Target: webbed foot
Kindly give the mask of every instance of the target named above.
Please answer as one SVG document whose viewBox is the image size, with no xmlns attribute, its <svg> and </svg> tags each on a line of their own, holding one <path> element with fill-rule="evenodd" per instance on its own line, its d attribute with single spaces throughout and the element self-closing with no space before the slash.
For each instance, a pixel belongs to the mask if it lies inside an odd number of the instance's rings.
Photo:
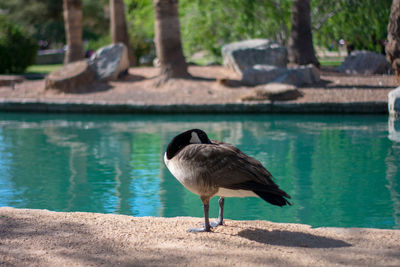
<svg viewBox="0 0 400 267">
<path fill-rule="evenodd" d="M 219 227 L 217 226 L 222 226 L 223 224 L 223 222 L 215 221 L 213 222 L 211 222 L 210 225 L 212 228 Z"/>
<path fill-rule="evenodd" d="M 205 227 L 201 228 L 191 228 L 186 231 L 189 232 L 196 232 L 194 233 L 201 232 L 211 232 L 211 227 L 207 228 Z"/>
</svg>

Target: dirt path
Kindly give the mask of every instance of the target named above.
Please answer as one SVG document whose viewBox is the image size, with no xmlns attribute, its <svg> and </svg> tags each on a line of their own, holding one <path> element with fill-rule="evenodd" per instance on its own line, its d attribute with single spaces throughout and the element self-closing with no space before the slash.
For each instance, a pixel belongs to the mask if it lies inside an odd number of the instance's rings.
<svg viewBox="0 0 400 267">
<path fill-rule="evenodd" d="M 152 105 L 187 104 L 208 104 L 241 103 L 241 98 L 250 93 L 253 88 L 240 85 L 240 77 L 235 73 L 221 66 L 209 66 L 205 67 L 195 66 L 190 66 L 189 71 L 196 79 L 178 79 L 158 88 L 154 88 L 154 82 L 159 70 L 153 67 L 131 68 L 127 77 L 119 81 L 110 82 L 106 84 L 94 84 L 91 89 L 86 92 L 78 94 L 66 94 L 50 90 L 44 90 L 44 80 L 31 81 L 15 84 L 14 88 L 7 86 L 0 86 L 0 100 L 27 101 L 52 101 L 98 103 L 125 104 Z M 357 102 L 386 101 L 388 92 L 398 86 L 393 75 L 352 75 L 337 73 L 326 69 L 321 71 L 321 81 L 317 84 L 300 88 L 304 96 L 294 101 L 288 101 L 295 103 L 308 103 Z M 217 82 L 216 78 L 227 78 L 231 80 L 231 86 L 225 86 Z"/>
<path fill-rule="evenodd" d="M 4 207 L 0 209 L 0 265 L 7 266 L 139 266 L 147 265 L 158 266 L 182 265 L 197 266 L 338 266 L 400 266 L 400 230 L 361 229 L 351 228 L 312 228 L 306 225 L 292 224 L 279 224 L 266 221 L 235 221 L 227 220 L 225 226 L 217 228 L 211 233 L 186 233 L 187 229 L 200 223 L 203 219 L 186 217 L 174 218 L 135 217 L 120 215 L 111 215 L 88 213 L 68 213 L 39 210 L 16 209 Z"/>
</svg>

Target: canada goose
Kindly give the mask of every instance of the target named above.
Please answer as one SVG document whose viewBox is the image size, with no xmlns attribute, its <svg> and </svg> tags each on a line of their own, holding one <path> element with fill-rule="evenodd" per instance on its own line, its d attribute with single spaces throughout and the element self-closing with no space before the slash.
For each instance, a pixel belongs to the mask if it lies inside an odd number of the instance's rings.
<svg viewBox="0 0 400 267">
<path fill-rule="evenodd" d="M 200 196 L 204 206 L 204 215 L 205 221 L 204 228 L 196 229 L 189 229 L 189 231 L 210 231 L 212 226 L 223 225 L 223 219 L 224 197 L 243 197 L 250 196 L 259 197 L 273 205 L 282 206 L 292 204 L 286 199 L 291 197 L 282 190 L 274 183 L 272 175 L 265 169 L 259 161 L 246 155 L 233 145 L 209 139 L 206 133 L 199 129 L 193 129 L 184 132 L 174 137 L 167 147 L 164 157 L 164 161 L 167 167 L 177 180 L 185 186 L 190 191 Z M 214 196 L 220 196 L 219 203 L 219 214 L 218 221 L 214 224 L 210 226 L 209 217 L 209 199 Z"/>
</svg>

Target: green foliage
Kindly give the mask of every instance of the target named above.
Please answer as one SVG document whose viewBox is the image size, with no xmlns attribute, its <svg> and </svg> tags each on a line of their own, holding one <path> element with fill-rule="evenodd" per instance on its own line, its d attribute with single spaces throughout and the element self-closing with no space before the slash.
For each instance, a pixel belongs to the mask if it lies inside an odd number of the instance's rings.
<svg viewBox="0 0 400 267">
<path fill-rule="evenodd" d="M 11 1 L 0 1 L 0 10 L 3 10 L 9 20 L 13 23 L 20 25 L 38 41 L 42 40 L 48 42 L 51 47 L 61 48 L 65 42 L 65 36 L 63 14 L 63 0 L 13 0 Z M 83 6 L 83 40 L 90 40 L 97 39 L 109 33 L 108 8 L 108 4 L 109 0 L 82 0 Z"/>
<path fill-rule="evenodd" d="M 286 46 L 291 27 L 290 17 L 293 0 L 179 0 L 179 11 L 183 46 L 184 52 L 187 57 L 200 50 L 206 50 L 218 61 L 220 56 L 221 46 L 227 43 L 252 38 L 270 38 Z M 379 52 L 387 34 L 386 29 L 392 0 L 311 0 L 311 15 L 313 30 L 314 43 L 319 46 L 329 47 L 342 39 L 353 45 L 355 49 L 365 49 Z M 64 25 L 62 11 L 62 1 L 46 0 L 14 0 L 12 1 L 0 1 L 0 9 L 8 18 L 13 23 L 20 25 L 37 40 L 45 40 L 53 44 L 65 44 Z M 144 55 L 155 54 L 153 41 L 154 37 L 154 13 L 152 0 L 124 0 L 131 43 L 138 58 Z M 88 49 L 94 49 L 107 42 L 109 33 L 109 0 L 83 0 L 83 39 L 88 40 Z"/>
<path fill-rule="evenodd" d="M 108 12 L 109 12 L 108 6 L 109 0 L 82 0 L 83 23 L 83 40 L 89 40 L 98 39 L 103 37 L 109 33 L 109 16 Z"/>
<path fill-rule="evenodd" d="M 338 0 L 336 1 L 328 1 L 330 5 L 325 5 L 325 14 L 328 14 L 336 9 L 337 13 L 325 21 L 321 28 L 314 32 L 314 42 L 319 45 L 328 47 L 341 39 L 345 39 L 346 43 L 352 45 L 357 50 L 366 50 L 382 52 L 382 45 L 386 39 L 387 35 L 387 26 L 392 0 Z M 320 2 L 327 2 L 327 0 L 312 0 L 314 9 L 321 5 Z M 319 17 L 314 14 L 314 26 Z"/>
<path fill-rule="evenodd" d="M 221 46 L 227 43 L 252 38 L 269 38 L 286 45 L 291 28 L 290 19 L 292 0 L 226 0 L 222 1 L 216 0 L 180 0 L 179 7 L 182 39 L 185 55 L 188 56 L 200 50 L 207 50 L 214 56 L 219 57 Z M 314 43 L 319 46 L 329 47 L 342 39 L 353 45 L 355 49 L 365 49 L 380 52 L 381 48 L 380 43 L 385 39 L 387 34 L 386 29 L 390 10 L 391 0 L 311 0 L 311 12 L 313 28 Z M 145 54 L 151 47 L 151 42 L 154 37 L 154 16 L 151 0 L 125 0 L 128 10 L 128 17 L 131 24 L 130 30 L 132 42 L 143 48 L 141 54 Z"/>
<path fill-rule="evenodd" d="M 38 41 L 41 40 L 45 40 L 51 43 L 62 42 L 64 39 L 64 30 L 62 12 L 62 1 L 46 0 L 15 0 L 11 1 L 0 1 L 0 9 L 2 9 L 10 22 L 20 25 Z"/>
<path fill-rule="evenodd" d="M 217 57 L 220 56 L 221 47 L 225 44 L 236 41 L 254 38 L 268 38 L 276 40 L 284 44 L 288 36 L 288 26 L 290 22 L 290 1 L 286 0 L 280 2 L 259 0 L 228 0 L 224 1 L 214 0 L 182 0 L 180 6 L 180 11 L 182 35 L 184 50 L 186 54 L 191 54 L 199 50 L 207 50 Z"/>
<path fill-rule="evenodd" d="M 279 5 L 277 1 L 253 0 L 227 0 L 223 1 L 215 0 L 181 0 L 179 3 L 179 11 L 183 46 L 185 54 L 188 56 L 199 50 L 208 50 L 214 56 L 219 57 L 222 45 L 230 42 L 252 38 L 272 38 L 284 44 L 287 39 L 290 20 L 290 12 L 291 0 L 281 0 Z M 154 17 L 153 4 L 151 0 L 125 0 L 130 26 L 131 41 L 136 45 L 135 49 L 138 54 L 145 54 L 153 49 L 152 44 L 154 37 Z"/>
<path fill-rule="evenodd" d="M 125 0 L 125 7 L 127 14 L 127 19 L 129 30 L 130 44 L 132 45 L 136 58 L 140 59 L 142 56 L 149 55 L 155 55 L 153 40 L 154 40 L 154 15 L 153 4 L 152 0 Z"/>
<path fill-rule="evenodd" d="M 5 18 L 0 16 L 0 73 L 23 73 L 28 66 L 34 63 L 37 50 L 37 45 L 33 38 L 31 37 L 19 27 L 12 24 L 8 22 Z"/>
<path fill-rule="evenodd" d="M 100 48 L 107 45 L 111 44 L 111 39 L 110 35 L 107 35 L 103 37 L 98 39 L 93 39 L 89 40 L 85 46 L 85 50 L 88 50 L 95 51 Z"/>
<path fill-rule="evenodd" d="M 62 67 L 64 65 L 62 64 L 49 64 L 47 65 L 33 65 L 29 66 L 26 70 L 26 73 L 39 74 L 47 74 L 56 70 Z"/>
</svg>

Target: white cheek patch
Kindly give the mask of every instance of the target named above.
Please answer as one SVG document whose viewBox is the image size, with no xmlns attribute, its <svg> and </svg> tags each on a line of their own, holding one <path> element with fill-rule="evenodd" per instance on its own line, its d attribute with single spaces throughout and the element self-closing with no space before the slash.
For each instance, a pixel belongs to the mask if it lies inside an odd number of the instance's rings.
<svg viewBox="0 0 400 267">
<path fill-rule="evenodd" d="M 202 143 L 197 133 L 196 132 L 192 132 L 191 134 L 191 138 L 189 142 L 192 144 L 200 144 Z"/>
</svg>

